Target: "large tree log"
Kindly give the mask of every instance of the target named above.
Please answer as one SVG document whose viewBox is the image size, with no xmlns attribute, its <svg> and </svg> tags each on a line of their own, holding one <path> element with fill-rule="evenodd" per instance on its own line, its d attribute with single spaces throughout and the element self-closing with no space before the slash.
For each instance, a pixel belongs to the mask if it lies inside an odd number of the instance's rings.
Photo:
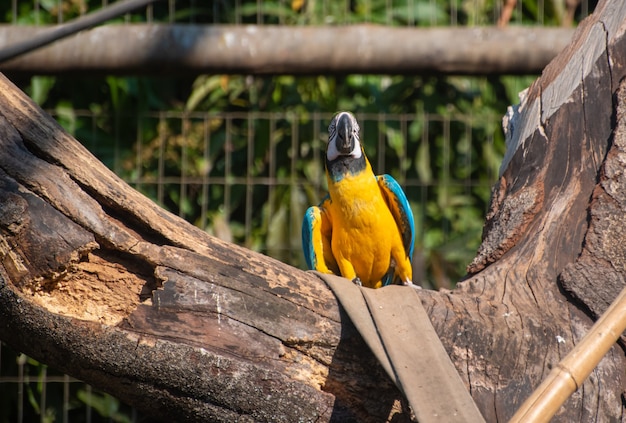
<svg viewBox="0 0 626 423">
<path fill-rule="evenodd" d="M 15 348 L 116 395 L 154 415 L 189 421 L 401 421 L 409 418 L 398 394 L 326 287 L 318 278 L 266 257 L 216 239 L 164 211 L 120 181 L 9 82 L 0 77 L 0 338 Z M 487 421 L 506 421 L 552 367 L 575 345 L 624 284 L 626 231 L 626 157 L 626 89 L 622 81 L 626 71 L 626 3 L 606 1 L 578 29 L 571 45 L 548 66 L 542 76 L 531 86 L 521 106 L 510 118 L 508 152 L 487 219 L 483 244 L 469 269 L 470 275 L 452 291 L 420 291 L 421 298 L 442 341 Z M 557 421 L 619 421 L 623 419 L 626 360 L 623 349 L 616 345 L 557 415 Z"/>
</svg>

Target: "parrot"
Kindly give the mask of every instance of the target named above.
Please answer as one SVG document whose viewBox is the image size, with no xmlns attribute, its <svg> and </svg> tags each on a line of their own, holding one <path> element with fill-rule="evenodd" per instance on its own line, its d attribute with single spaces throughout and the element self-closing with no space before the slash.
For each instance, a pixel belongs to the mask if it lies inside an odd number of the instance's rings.
<svg viewBox="0 0 626 423">
<path fill-rule="evenodd" d="M 328 184 L 328 192 L 319 205 L 310 207 L 306 210 L 302 225 L 302 246 L 308 269 L 341 276 L 367 288 L 378 288 L 394 283 L 412 285 L 412 260 L 415 237 L 413 214 L 407 199 L 398 182 L 389 174 L 375 175 L 367 158 L 359 137 L 360 128 L 356 119 L 352 113 L 344 111 L 335 114 L 329 125 L 325 162 L 325 171 Z"/>
</svg>

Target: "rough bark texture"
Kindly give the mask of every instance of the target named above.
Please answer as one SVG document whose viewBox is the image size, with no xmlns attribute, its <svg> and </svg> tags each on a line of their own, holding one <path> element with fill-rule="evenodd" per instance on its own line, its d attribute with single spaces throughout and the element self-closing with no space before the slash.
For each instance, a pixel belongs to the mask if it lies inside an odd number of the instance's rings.
<svg viewBox="0 0 626 423">
<path fill-rule="evenodd" d="M 370 25 L 328 26 L 294 26 L 214 25 L 109 25 L 84 32 L 22 57 L 0 64 L 0 71 L 12 74 L 98 73 L 149 74 L 170 75 L 224 72 L 254 74 L 382 73 L 393 74 L 408 73 L 499 74 L 506 73 L 527 74 L 537 73 L 568 44 L 573 33 L 572 29 L 515 27 L 503 28 L 398 28 Z M 40 35 L 50 28 L 9 26 L 0 26 L 0 45 L 10 46 Z"/>
<path fill-rule="evenodd" d="M 0 339 L 38 359 L 119 396 L 155 416 L 188 421 L 407 421 L 409 417 L 398 394 L 326 287 L 317 277 L 250 251 L 219 241 L 165 212 L 120 181 L 4 78 L 0 78 Z M 624 285 L 626 257 L 623 252 L 625 227 L 625 90 L 621 87 L 626 71 L 626 3 L 606 1 L 578 29 L 571 44 L 545 70 L 508 121 L 508 150 L 485 226 L 484 241 L 466 279 L 454 291 L 419 292 L 439 336 L 487 421 L 506 421 L 554 365 L 575 345 Z M 623 421 L 626 360 L 623 349 L 616 345 L 554 419 L 559 422 Z"/>
</svg>

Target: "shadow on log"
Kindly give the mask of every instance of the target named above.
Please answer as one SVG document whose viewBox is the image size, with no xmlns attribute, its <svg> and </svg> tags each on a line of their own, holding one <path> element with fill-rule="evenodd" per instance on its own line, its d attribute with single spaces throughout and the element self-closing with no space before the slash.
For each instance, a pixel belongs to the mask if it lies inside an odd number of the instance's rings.
<svg viewBox="0 0 626 423">
<path fill-rule="evenodd" d="M 324 421 L 399 422 L 411 419 L 399 395 L 323 282 L 316 277 L 246 249 L 222 242 L 166 212 L 122 182 L 2 76 L 0 86 L 0 338 L 9 345 L 112 394 L 156 417 L 190 421 Z M 578 27 L 571 45 L 546 68 L 509 120 L 507 153 L 487 217 L 483 242 L 465 280 L 452 291 L 420 291 L 421 298 L 446 349 L 487 421 L 506 421 L 554 365 L 575 345 L 623 286 L 626 269 L 626 221 L 625 90 L 621 83 L 626 71 L 626 3 L 605 1 Z M 565 422 L 614 421 L 622 419 L 626 362 L 623 349 L 616 345 L 582 386 L 565 404 L 554 419 Z"/>
</svg>

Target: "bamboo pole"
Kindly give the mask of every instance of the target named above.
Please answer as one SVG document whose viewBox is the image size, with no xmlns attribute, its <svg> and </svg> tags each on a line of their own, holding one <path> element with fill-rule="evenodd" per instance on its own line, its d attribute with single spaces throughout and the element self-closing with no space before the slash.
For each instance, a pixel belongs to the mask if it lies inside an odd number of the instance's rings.
<svg viewBox="0 0 626 423">
<path fill-rule="evenodd" d="M 619 337 L 626 329 L 626 288 L 624 288 L 616 299 L 590 330 L 578 345 L 555 367 L 541 384 L 522 405 L 508 423 L 548 422 L 570 395 L 578 389 Z"/>
</svg>

